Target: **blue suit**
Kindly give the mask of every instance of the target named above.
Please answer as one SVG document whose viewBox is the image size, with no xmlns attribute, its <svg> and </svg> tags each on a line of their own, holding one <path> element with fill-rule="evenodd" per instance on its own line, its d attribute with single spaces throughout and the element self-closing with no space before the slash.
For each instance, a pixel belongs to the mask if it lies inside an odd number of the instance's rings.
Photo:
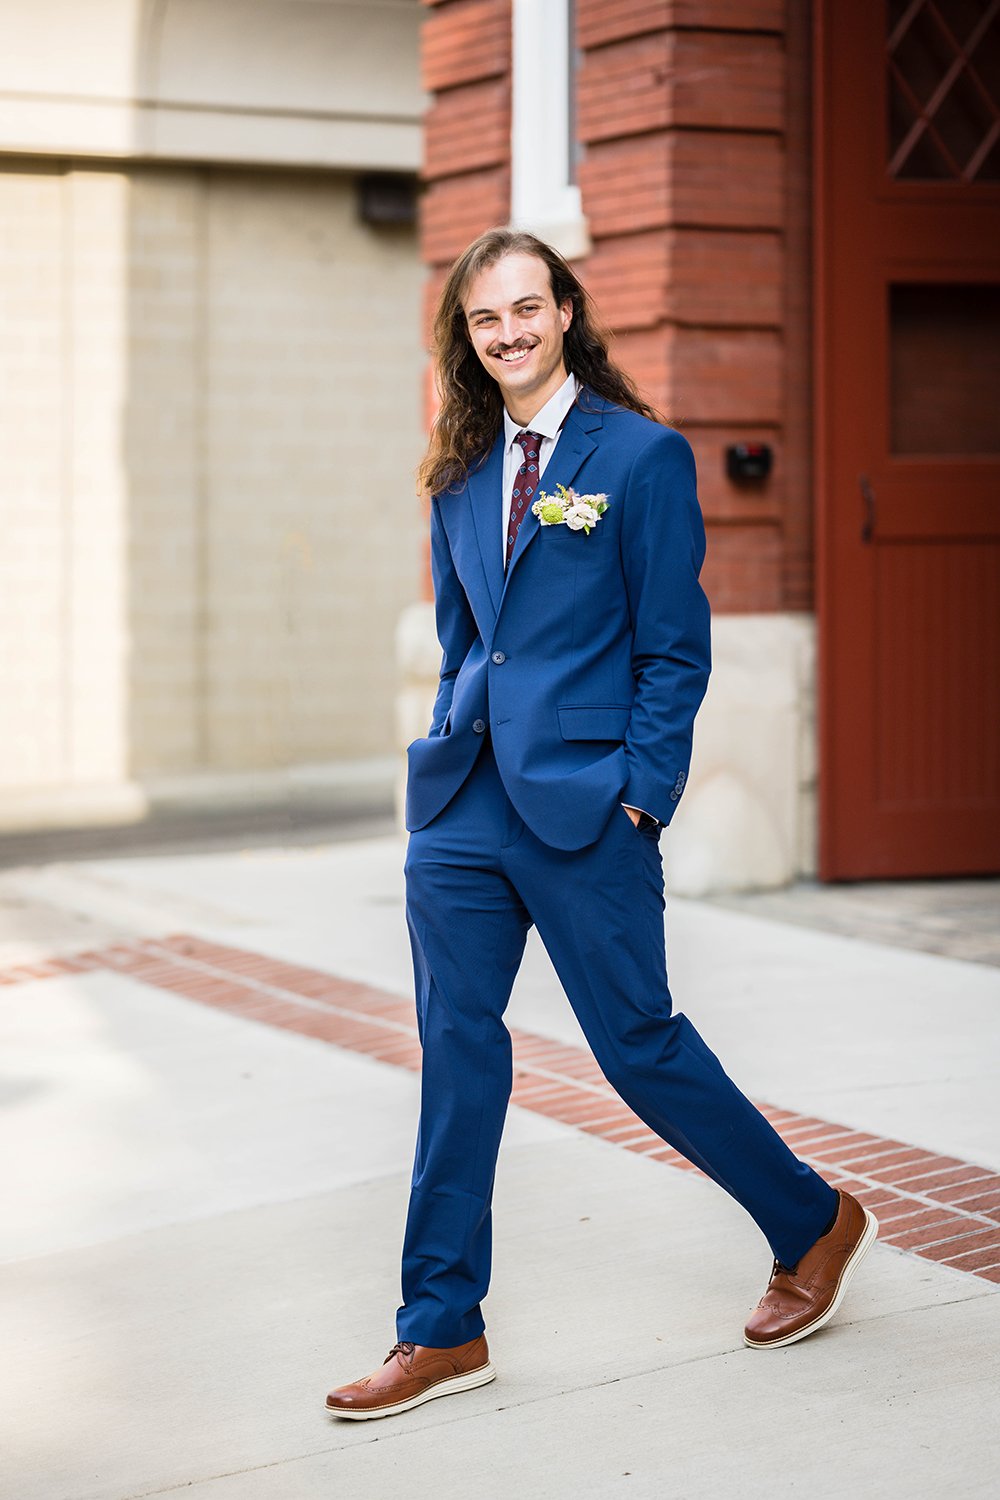
<svg viewBox="0 0 1000 1500">
<path fill-rule="evenodd" d="M 558 483 L 608 495 L 608 510 L 589 534 L 542 524 L 530 513 L 521 526 L 505 578 L 501 545 L 502 433 L 483 467 L 471 473 L 463 490 L 431 499 L 431 556 L 438 626 L 444 657 L 430 733 L 410 746 L 406 825 L 411 831 L 424 827 L 456 792 L 479 750 L 474 726 L 488 724 L 509 796 L 533 832 L 557 849 L 578 849 L 597 838 L 618 798 L 669 823 L 687 776 L 694 718 L 705 691 L 710 667 L 709 608 L 698 579 L 705 547 L 691 448 L 682 435 L 584 391 L 570 414 L 540 483 L 551 494 Z"/>
<path fill-rule="evenodd" d="M 731 1081 L 686 1017 L 674 1014 L 666 976 L 663 882 L 657 829 L 637 830 L 620 803 L 636 806 L 669 823 L 687 781 L 694 721 L 711 670 L 709 608 L 698 577 L 706 549 L 691 449 L 683 435 L 605 400 L 583 386 L 540 481 L 550 495 L 559 483 L 607 496 L 608 508 L 589 534 L 525 516 L 505 575 L 502 550 L 502 435 L 464 484 L 431 500 L 431 562 L 442 663 L 430 732 L 408 746 L 406 890 L 423 1061 L 421 1113 L 404 1244 L 397 1337 L 438 1348 L 474 1339 L 484 1328 L 480 1304 L 489 1284 L 493 1176 L 512 1081 L 510 1039 L 502 1018 L 531 924 L 535 925 L 596 1057 L 615 1090 L 652 1128 L 728 1190 L 755 1217 L 779 1259 L 791 1264 L 814 1242 L 837 1207 L 834 1191 L 794 1155 Z"/>
</svg>

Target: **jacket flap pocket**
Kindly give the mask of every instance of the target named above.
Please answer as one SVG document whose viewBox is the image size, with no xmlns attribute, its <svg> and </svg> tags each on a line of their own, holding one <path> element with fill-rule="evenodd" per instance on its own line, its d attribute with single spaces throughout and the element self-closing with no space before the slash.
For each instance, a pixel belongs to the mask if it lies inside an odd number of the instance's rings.
<svg viewBox="0 0 1000 1500">
<path fill-rule="evenodd" d="M 557 708 L 561 736 L 565 740 L 608 740 L 621 742 L 625 739 L 631 708 L 626 705 L 609 705 L 605 706 L 561 706 Z"/>
</svg>

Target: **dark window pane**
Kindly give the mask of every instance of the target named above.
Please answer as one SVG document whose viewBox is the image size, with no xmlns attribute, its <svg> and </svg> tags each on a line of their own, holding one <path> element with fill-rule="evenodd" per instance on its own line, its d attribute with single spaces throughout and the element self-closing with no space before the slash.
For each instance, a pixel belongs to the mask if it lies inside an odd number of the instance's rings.
<svg viewBox="0 0 1000 1500">
<path fill-rule="evenodd" d="M 998 176 L 995 143 L 1000 112 L 1000 13 L 983 12 L 982 0 L 937 0 L 937 4 L 916 4 L 891 0 L 887 10 L 887 89 L 890 174 L 900 180 L 958 180 L 969 182 L 995 181 Z"/>
<path fill-rule="evenodd" d="M 901 283 L 890 286 L 890 422 L 892 451 L 899 454 L 979 454 L 1000 452 L 1000 286 L 980 284 L 921 284 Z"/>
</svg>

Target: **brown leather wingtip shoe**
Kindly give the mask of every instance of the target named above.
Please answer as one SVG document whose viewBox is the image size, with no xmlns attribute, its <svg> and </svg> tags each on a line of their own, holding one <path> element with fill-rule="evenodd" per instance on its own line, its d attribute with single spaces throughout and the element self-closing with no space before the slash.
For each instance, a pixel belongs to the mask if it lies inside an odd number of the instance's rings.
<svg viewBox="0 0 1000 1500">
<path fill-rule="evenodd" d="M 481 1335 L 471 1342 L 451 1348 L 436 1348 L 417 1345 L 409 1341 L 398 1341 L 389 1352 L 382 1366 L 372 1374 L 331 1392 L 326 1399 L 326 1410 L 336 1416 L 359 1420 L 383 1417 L 409 1409 L 431 1399 L 473 1389 L 494 1380 L 496 1371 L 490 1360 L 485 1336 Z"/>
<path fill-rule="evenodd" d="M 744 1334 L 746 1345 L 755 1348 L 781 1347 L 808 1336 L 826 1324 L 838 1309 L 851 1278 L 877 1236 L 878 1224 L 873 1214 L 848 1193 L 840 1191 L 838 1214 L 832 1229 L 818 1240 L 792 1269 L 775 1262 L 768 1288 L 747 1323 Z"/>
</svg>

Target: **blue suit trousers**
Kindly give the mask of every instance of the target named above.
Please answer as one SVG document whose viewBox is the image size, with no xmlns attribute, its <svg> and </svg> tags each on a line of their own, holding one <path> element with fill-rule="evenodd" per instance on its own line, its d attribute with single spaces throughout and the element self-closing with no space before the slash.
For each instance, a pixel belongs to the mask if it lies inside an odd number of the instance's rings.
<svg viewBox="0 0 1000 1500">
<path fill-rule="evenodd" d="M 525 826 L 505 791 L 487 731 L 471 772 L 451 800 L 427 825 L 410 834 L 405 863 L 407 921 L 414 966 L 418 1024 L 423 1053 L 420 1117 L 402 1254 L 402 1303 L 397 1314 L 397 1337 L 430 1347 L 454 1347 L 484 1331 L 481 1303 L 488 1289 L 491 1264 L 491 1203 L 496 1163 L 512 1082 L 511 1040 L 503 1016 L 531 925 L 535 925 L 597 1061 L 613 1088 L 647 1125 L 728 1191 L 755 1218 L 777 1258 L 791 1265 L 814 1243 L 837 1208 L 834 1190 L 795 1155 L 732 1081 L 686 1016 L 673 1013 L 666 969 L 662 864 L 657 833 L 638 831 L 618 804 L 596 841 L 572 852 L 545 845 Z"/>
</svg>

